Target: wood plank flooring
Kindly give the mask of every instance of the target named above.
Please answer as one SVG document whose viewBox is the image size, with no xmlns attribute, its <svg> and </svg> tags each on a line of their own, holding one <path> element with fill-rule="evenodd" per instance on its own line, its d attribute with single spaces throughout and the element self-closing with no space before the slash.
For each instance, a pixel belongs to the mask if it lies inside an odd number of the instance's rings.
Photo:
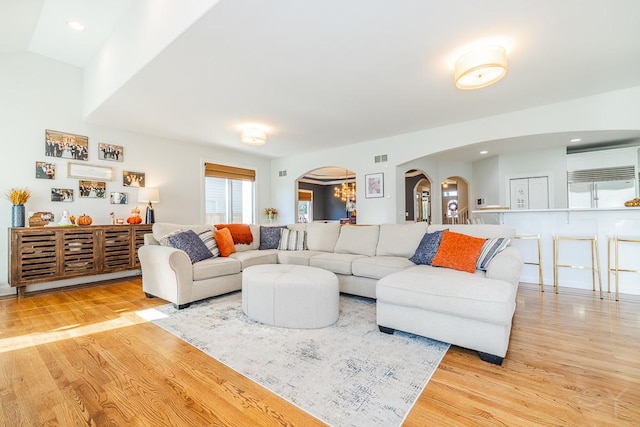
<svg viewBox="0 0 640 427">
<path fill-rule="evenodd" d="M 78 426 L 82 425 L 151 426 L 306 426 L 323 425 L 318 420 L 138 316 L 134 312 L 165 304 L 162 300 L 144 298 L 140 278 L 119 280 L 103 285 L 0 300 L 0 426 Z M 407 426 L 444 425 L 496 425 L 519 426 L 544 425 L 586 425 L 640 426 L 640 297 L 623 295 L 620 301 L 595 299 L 589 291 L 562 289 L 558 296 L 552 292 L 538 293 L 537 286 L 522 284 L 519 291 L 509 352 L 502 367 L 482 362 L 474 352 L 455 347 L 451 348 L 406 420 Z"/>
</svg>

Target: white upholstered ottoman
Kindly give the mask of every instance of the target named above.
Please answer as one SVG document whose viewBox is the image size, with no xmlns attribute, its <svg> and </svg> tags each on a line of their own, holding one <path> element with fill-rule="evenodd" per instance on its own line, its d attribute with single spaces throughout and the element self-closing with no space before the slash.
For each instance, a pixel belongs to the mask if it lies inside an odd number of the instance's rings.
<svg viewBox="0 0 640 427">
<path fill-rule="evenodd" d="M 321 269 L 307 266 L 280 264 L 254 265 L 243 270 L 242 277 L 242 304 L 243 312 L 250 318 L 259 322 L 276 326 L 307 329 L 320 328 L 329 326 L 336 322 L 339 316 L 339 290 L 338 279 L 334 273 Z"/>
</svg>

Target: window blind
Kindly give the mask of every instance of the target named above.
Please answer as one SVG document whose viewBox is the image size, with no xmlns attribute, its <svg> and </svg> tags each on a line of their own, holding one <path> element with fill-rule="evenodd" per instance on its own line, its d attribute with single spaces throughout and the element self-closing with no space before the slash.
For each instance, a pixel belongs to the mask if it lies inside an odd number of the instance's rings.
<svg viewBox="0 0 640 427">
<path fill-rule="evenodd" d="M 298 192 L 298 200 L 301 201 L 311 201 L 312 199 L 312 193 L 308 192 L 300 192 L 302 191 Z"/>
<path fill-rule="evenodd" d="M 247 169 L 224 165 L 209 163 L 205 162 L 205 177 L 225 178 L 226 179 L 241 180 L 255 182 L 255 177 L 256 175 L 255 170 Z"/>
</svg>

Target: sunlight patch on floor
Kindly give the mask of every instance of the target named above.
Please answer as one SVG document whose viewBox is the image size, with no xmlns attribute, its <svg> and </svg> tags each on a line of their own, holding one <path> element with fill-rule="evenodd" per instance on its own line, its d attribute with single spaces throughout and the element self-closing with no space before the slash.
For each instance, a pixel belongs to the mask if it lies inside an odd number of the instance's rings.
<svg viewBox="0 0 640 427">
<path fill-rule="evenodd" d="M 167 314 L 162 313 L 156 309 L 150 308 L 151 309 L 139 310 L 141 311 L 136 311 L 135 314 L 144 319 L 148 321 L 151 321 L 169 317 Z"/>
</svg>

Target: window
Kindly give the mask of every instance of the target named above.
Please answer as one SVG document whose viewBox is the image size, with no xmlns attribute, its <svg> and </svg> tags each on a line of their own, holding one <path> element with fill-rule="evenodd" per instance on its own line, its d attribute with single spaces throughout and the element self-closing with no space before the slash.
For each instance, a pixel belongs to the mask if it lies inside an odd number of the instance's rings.
<svg viewBox="0 0 640 427">
<path fill-rule="evenodd" d="M 254 191 L 255 171 L 227 166 L 205 163 L 205 222 L 209 224 L 232 223 L 252 223 L 254 216 Z"/>
<path fill-rule="evenodd" d="M 308 190 L 299 190 L 298 195 L 298 223 L 308 223 L 313 221 L 313 213 L 312 204 L 313 192 Z"/>
</svg>

